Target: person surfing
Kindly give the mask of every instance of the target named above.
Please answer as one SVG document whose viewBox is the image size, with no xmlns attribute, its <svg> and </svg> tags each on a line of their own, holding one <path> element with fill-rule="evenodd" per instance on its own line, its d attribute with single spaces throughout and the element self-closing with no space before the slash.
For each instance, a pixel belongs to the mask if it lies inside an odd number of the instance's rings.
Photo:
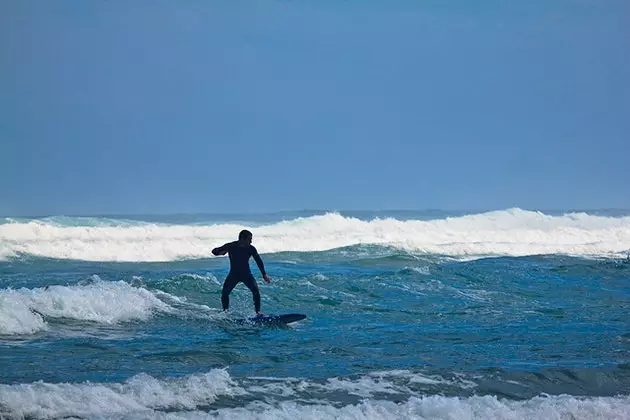
<svg viewBox="0 0 630 420">
<path fill-rule="evenodd" d="M 225 280 L 223 285 L 221 298 L 223 310 L 226 311 L 229 309 L 229 296 L 233 289 L 242 281 L 249 289 L 252 292 L 256 314 L 260 317 L 265 315 L 260 311 L 261 305 L 260 294 L 257 283 L 250 270 L 249 260 L 252 256 L 256 262 L 264 280 L 270 284 L 270 279 L 266 273 L 263 262 L 255 247 L 251 245 L 253 236 L 251 232 L 247 230 L 242 230 L 239 234 L 238 241 L 227 243 L 222 246 L 212 249 L 212 255 L 219 256 L 228 254 L 230 262 L 230 270 Z"/>
</svg>

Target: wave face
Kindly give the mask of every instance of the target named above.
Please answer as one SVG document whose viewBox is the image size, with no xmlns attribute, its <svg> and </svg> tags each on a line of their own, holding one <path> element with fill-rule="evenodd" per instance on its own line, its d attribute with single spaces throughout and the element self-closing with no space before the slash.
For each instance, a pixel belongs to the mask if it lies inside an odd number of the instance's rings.
<svg viewBox="0 0 630 420">
<path fill-rule="evenodd" d="M 585 257 L 624 257 L 630 250 L 630 216 L 611 217 L 582 213 L 554 215 L 518 209 L 511 209 L 477 214 L 427 219 L 380 217 L 368 219 L 329 213 L 261 224 L 253 221 L 180 224 L 101 218 L 79 218 L 57 217 L 30 220 L 20 219 L 5 219 L 0 226 L 0 260 L 27 256 L 90 261 L 152 262 L 207 258 L 212 248 L 235 239 L 240 229 L 251 229 L 255 235 L 254 242 L 260 253 L 323 251 L 358 245 L 374 245 L 395 248 L 413 254 L 447 256 L 460 259 L 471 259 L 495 256 L 521 256 L 547 254 L 555 254 Z"/>
</svg>

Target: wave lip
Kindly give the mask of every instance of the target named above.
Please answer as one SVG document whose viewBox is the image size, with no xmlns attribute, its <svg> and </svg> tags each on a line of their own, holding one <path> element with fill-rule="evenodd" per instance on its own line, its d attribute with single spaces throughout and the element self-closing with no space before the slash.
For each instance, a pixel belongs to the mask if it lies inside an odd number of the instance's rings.
<svg viewBox="0 0 630 420">
<path fill-rule="evenodd" d="M 203 225 L 172 225 L 148 223 L 123 223 L 90 221 L 91 226 L 60 225 L 56 219 L 0 224 L 0 259 L 14 258 L 24 255 L 61 259 L 96 261 L 167 261 L 211 257 L 210 250 L 215 246 L 234 240 L 239 231 L 246 228 L 253 231 L 256 245 L 260 253 L 322 251 L 361 244 L 379 245 L 397 248 L 415 254 L 431 254 L 466 259 L 494 256 L 520 256 L 544 254 L 555 254 L 590 257 L 621 257 L 630 251 L 630 217 L 609 217 L 580 213 L 572 213 L 556 216 L 518 209 L 511 209 L 464 216 L 430 220 L 400 220 L 391 218 L 366 220 L 343 216 L 336 213 L 305 217 L 254 227 L 239 223 L 223 223 Z"/>
<path fill-rule="evenodd" d="M 129 321 L 146 320 L 155 312 L 172 312 L 173 308 L 159 299 L 152 293 L 146 289 L 134 287 L 123 281 L 113 282 L 97 281 L 92 284 L 72 286 L 50 286 L 45 288 L 25 289 L 0 289 L 0 334 L 8 335 L 23 334 L 32 334 L 49 328 L 45 318 L 63 318 L 107 324 Z"/>
</svg>

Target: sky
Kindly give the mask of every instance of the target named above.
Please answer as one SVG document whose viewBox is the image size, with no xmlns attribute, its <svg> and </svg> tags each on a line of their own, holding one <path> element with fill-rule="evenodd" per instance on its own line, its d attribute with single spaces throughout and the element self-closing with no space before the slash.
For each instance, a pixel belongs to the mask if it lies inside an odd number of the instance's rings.
<svg viewBox="0 0 630 420">
<path fill-rule="evenodd" d="M 7 0 L 0 1 L 0 215 L 264 212 L 307 209 L 350 210 L 414 209 L 475 210 L 512 208 L 539 209 L 630 208 L 630 4 L 627 0 L 431 1 L 270 1 L 60 0 L 55 1 Z"/>
</svg>

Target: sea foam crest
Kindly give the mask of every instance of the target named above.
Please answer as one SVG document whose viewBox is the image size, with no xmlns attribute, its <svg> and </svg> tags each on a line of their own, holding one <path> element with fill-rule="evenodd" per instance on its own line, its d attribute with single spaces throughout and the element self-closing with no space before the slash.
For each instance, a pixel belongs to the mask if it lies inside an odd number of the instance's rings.
<svg viewBox="0 0 630 420">
<path fill-rule="evenodd" d="M 258 390 L 256 385 L 249 387 L 231 378 L 225 369 L 214 369 L 209 372 L 177 378 L 159 379 L 146 374 L 139 374 L 122 383 L 51 383 L 37 382 L 28 384 L 0 385 L 0 415 L 12 418 L 64 418 L 68 417 L 133 419 L 184 418 L 294 419 L 298 418 L 337 419 L 341 418 L 364 419 L 516 419 L 548 418 L 553 419 L 621 419 L 630 416 L 630 396 L 607 397 L 540 396 L 525 400 L 510 400 L 493 396 L 447 397 L 439 395 L 400 396 L 392 400 L 365 398 L 353 403 L 328 400 L 323 394 L 316 400 L 295 397 L 302 394 L 304 381 L 282 381 L 285 385 L 293 388 L 293 392 Z M 212 407 L 219 397 L 232 400 L 228 408 Z M 339 390 L 330 390 L 330 398 Z M 390 390 L 385 384 L 381 390 Z"/>
<path fill-rule="evenodd" d="M 104 416 L 110 418 L 119 418 L 133 414 L 149 414 L 161 409 L 191 409 L 213 403 L 218 395 L 239 395 L 245 392 L 234 384 L 226 370 L 216 369 L 207 373 L 192 375 L 182 378 L 166 379 L 160 380 L 146 374 L 139 374 L 122 383 L 60 383 L 56 384 L 40 382 L 15 385 L 0 385 L 0 416 L 7 415 L 17 418 L 52 418 Z"/>
<path fill-rule="evenodd" d="M 209 257 L 212 247 L 234 240 L 240 230 L 246 228 L 252 230 L 255 236 L 255 244 L 261 253 L 288 251 L 319 251 L 360 244 L 372 244 L 396 247 L 412 253 L 446 255 L 461 258 L 475 258 L 489 256 L 519 256 L 541 254 L 562 254 L 580 256 L 619 256 L 630 251 L 630 217 L 604 217 L 580 213 L 552 216 L 537 212 L 513 209 L 472 215 L 432 220 L 375 219 L 367 221 L 331 213 L 254 227 L 240 224 L 188 225 L 164 225 L 148 224 L 112 226 L 63 226 L 40 221 L 0 224 L 0 258 L 16 257 L 22 254 L 45 257 L 97 261 L 168 261 L 180 259 Z"/>
<path fill-rule="evenodd" d="M 0 334 L 31 334 L 48 328 L 45 318 L 63 318 L 107 324 L 136 320 L 147 320 L 154 312 L 172 312 L 173 308 L 156 297 L 153 293 L 146 289 L 134 287 L 123 281 L 113 282 L 98 281 L 87 285 L 65 286 L 55 285 L 44 288 L 26 289 L 28 288 L 0 290 Z"/>
<path fill-rule="evenodd" d="M 617 397 L 579 398 L 563 395 L 552 397 L 538 397 L 523 401 L 512 401 L 500 399 L 493 396 L 476 396 L 464 398 L 436 396 L 410 397 L 406 402 L 397 402 L 381 400 L 365 400 L 357 404 L 350 404 L 340 407 L 330 404 L 306 404 L 290 401 L 275 405 L 267 403 L 250 404 L 242 408 L 226 408 L 217 410 L 216 417 L 221 418 L 256 419 L 275 419 L 290 420 L 301 418 L 328 420 L 339 419 L 381 420 L 396 419 L 442 419 L 446 420 L 495 419 L 567 419 L 600 420 L 625 419 L 630 413 L 630 399 L 626 397 Z M 211 418 L 200 413 L 191 418 Z"/>
</svg>

